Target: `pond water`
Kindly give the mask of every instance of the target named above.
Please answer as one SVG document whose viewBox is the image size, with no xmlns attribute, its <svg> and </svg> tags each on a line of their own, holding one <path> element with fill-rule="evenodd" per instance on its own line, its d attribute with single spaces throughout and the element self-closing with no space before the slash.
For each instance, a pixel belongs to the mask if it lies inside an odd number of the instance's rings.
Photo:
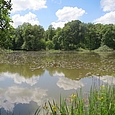
<svg viewBox="0 0 115 115">
<path fill-rule="evenodd" d="M 0 55 L 0 108 L 2 115 L 8 115 L 6 114 L 12 115 L 12 113 L 17 114 L 23 115 L 28 114 L 33 114 L 39 105 L 43 105 L 47 100 L 51 100 L 53 99 L 57 101 L 58 102 L 61 93 L 61 96 L 66 98 L 77 91 L 82 87 L 83 93 L 88 92 L 92 84 L 95 83 L 98 85 L 108 82 L 109 84 L 113 83 L 114 85 L 115 81 L 115 53 L 83 53 L 71 52 L 55 53 L 33 52 L 15 52 L 17 53 L 1 54 Z"/>
</svg>

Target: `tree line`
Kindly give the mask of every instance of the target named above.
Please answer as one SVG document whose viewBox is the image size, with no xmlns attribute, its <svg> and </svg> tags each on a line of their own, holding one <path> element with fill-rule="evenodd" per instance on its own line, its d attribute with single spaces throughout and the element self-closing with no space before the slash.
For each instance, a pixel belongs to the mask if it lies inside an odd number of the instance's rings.
<svg viewBox="0 0 115 115">
<path fill-rule="evenodd" d="M 51 24 L 46 31 L 42 26 L 38 25 L 32 25 L 29 23 L 24 23 L 16 28 L 11 28 L 10 31 L 10 35 L 7 39 L 6 37 L 6 43 L 3 47 L 7 49 L 18 50 L 24 49 L 25 50 L 33 50 L 33 51 L 50 49 L 61 50 L 77 50 L 80 48 L 86 49 L 89 50 L 94 50 L 99 48 L 100 46 L 105 45 L 113 49 L 115 49 L 115 25 L 111 24 L 104 25 L 100 24 L 84 23 L 78 20 L 73 20 L 75 21 L 68 22 L 63 28 L 59 28 L 55 29 Z M 1 43 L 5 41 L 0 40 Z"/>
<path fill-rule="evenodd" d="M 1 0 L 0 5 L 0 47 L 5 49 L 18 50 L 32 50 L 34 51 L 51 49 L 60 50 L 77 50 L 80 48 L 81 48 L 89 50 L 93 50 L 97 49 L 102 46 L 105 45 L 115 50 L 115 25 L 113 24 L 107 24 L 103 25 L 103 24 L 84 23 L 79 20 L 74 20 L 65 24 L 63 28 L 59 28 L 59 26 L 56 30 L 52 25 L 49 26 L 47 30 L 46 30 L 40 25 L 32 25 L 29 23 L 24 23 L 16 28 L 13 28 L 10 24 L 11 20 L 9 15 L 12 8 L 11 7 L 11 0 L 7 1 L 3 0 Z"/>
</svg>

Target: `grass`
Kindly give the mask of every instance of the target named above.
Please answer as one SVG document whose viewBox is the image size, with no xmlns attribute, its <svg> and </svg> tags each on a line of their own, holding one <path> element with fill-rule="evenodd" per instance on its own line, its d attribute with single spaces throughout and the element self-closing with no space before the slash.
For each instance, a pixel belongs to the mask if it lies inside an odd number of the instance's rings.
<svg viewBox="0 0 115 115">
<path fill-rule="evenodd" d="M 95 86 L 92 86 L 88 95 L 88 96 L 84 98 L 82 91 L 82 89 L 81 88 L 79 95 L 76 91 L 76 93 L 71 95 L 71 96 L 67 98 L 62 98 L 60 95 L 60 102 L 58 105 L 54 100 L 52 101 L 53 102 L 49 101 L 42 107 L 35 112 L 38 113 L 34 115 L 115 115 L 115 88 L 114 86 L 104 85 L 103 85 L 98 88 L 94 85 Z M 41 111 L 45 111 L 40 114 L 40 110 L 41 108 Z"/>
</svg>

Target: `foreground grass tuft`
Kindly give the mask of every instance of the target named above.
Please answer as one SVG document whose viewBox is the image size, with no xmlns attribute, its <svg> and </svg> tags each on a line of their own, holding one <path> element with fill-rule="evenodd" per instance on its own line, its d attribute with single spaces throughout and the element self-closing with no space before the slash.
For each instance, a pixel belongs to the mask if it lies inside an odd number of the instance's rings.
<svg viewBox="0 0 115 115">
<path fill-rule="evenodd" d="M 82 89 L 78 95 L 77 91 L 76 93 L 71 95 L 71 96 L 67 98 L 62 98 L 60 95 L 60 102 L 58 105 L 53 99 L 52 103 L 51 101 L 46 102 L 41 111 L 45 111 L 40 114 L 40 109 L 37 110 L 35 114 L 36 115 L 115 115 L 115 87 L 113 86 L 103 85 L 98 88 L 97 88 L 94 86 L 92 86 L 89 93 L 87 97 L 85 95 L 85 99 L 83 96 Z"/>
</svg>

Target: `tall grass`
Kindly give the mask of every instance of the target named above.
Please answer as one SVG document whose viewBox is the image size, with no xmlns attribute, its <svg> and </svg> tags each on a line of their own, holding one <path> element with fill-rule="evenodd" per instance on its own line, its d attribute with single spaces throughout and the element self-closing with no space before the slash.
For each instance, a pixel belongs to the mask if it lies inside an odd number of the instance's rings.
<svg viewBox="0 0 115 115">
<path fill-rule="evenodd" d="M 34 115 L 115 115 L 115 88 L 112 84 L 112 86 L 106 85 L 101 85 L 99 88 L 92 86 L 89 93 L 87 97 L 84 98 L 83 93 L 81 88 L 79 95 L 77 92 L 73 94 L 70 97 L 66 98 L 62 98 L 60 95 L 60 101 L 58 105 L 53 99 L 53 101 L 49 101 L 42 107 L 42 111 L 45 111 L 40 114 L 39 108 L 36 112 L 37 114 Z M 37 111 L 39 111 L 39 113 L 38 113 Z"/>
<path fill-rule="evenodd" d="M 88 110 L 89 108 L 88 115 L 115 115 L 115 88 L 114 86 L 102 85 L 99 90 L 95 90 L 92 88 L 91 88 L 89 97 L 88 101 L 89 99 L 89 105 Z"/>
</svg>

